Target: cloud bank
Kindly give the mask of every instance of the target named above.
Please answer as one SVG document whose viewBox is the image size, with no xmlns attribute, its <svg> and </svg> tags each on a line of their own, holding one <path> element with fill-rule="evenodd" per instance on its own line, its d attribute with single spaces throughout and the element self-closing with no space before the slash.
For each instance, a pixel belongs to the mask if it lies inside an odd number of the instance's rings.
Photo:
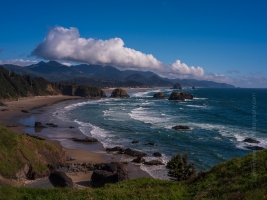
<svg viewBox="0 0 267 200">
<path fill-rule="evenodd" d="M 37 61 L 26 60 L 20 59 L 14 59 L 10 60 L 0 60 L 0 64 L 11 64 L 21 66 L 26 66 L 38 63 Z"/>
<path fill-rule="evenodd" d="M 158 60 L 151 54 L 146 54 L 136 50 L 126 47 L 122 39 L 118 38 L 113 38 L 106 40 L 96 40 L 92 38 L 88 38 L 88 39 L 80 37 L 78 29 L 73 27 L 69 28 L 59 27 L 59 26 L 51 29 L 43 41 L 35 48 L 30 55 L 49 60 L 63 60 L 73 62 L 85 63 L 89 64 L 112 65 L 122 70 L 126 70 L 133 69 L 131 70 L 151 71 L 155 72 L 162 76 L 172 78 L 195 78 L 204 76 L 204 69 L 200 67 L 187 66 L 185 63 L 181 63 L 179 59 L 169 65 L 164 64 Z"/>
</svg>

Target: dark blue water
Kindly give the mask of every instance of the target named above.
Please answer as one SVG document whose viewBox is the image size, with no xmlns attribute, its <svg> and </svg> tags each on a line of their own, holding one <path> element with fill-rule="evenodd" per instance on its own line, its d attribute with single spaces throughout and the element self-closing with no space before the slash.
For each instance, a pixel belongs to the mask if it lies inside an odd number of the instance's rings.
<svg viewBox="0 0 267 200">
<path fill-rule="evenodd" d="M 188 89 L 183 91 L 193 94 L 196 98 L 192 100 L 184 101 L 169 101 L 166 99 L 153 99 L 152 97 L 155 92 L 164 92 L 167 97 L 173 90 L 167 89 L 144 91 L 136 91 L 128 92 L 131 98 L 127 99 L 112 99 L 108 98 L 99 100 L 91 100 L 73 104 L 57 110 L 58 115 L 54 116 L 69 122 L 75 122 L 79 125 L 79 129 L 86 135 L 96 137 L 107 147 L 119 146 L 132 148 L 146 152 L 150 155 L 147 159 L 153 159 L 153 152 L 158 151 L 163 153 L 163 157 L 159 159 L 166 163 L 172 156 L 179 152 L 188 154 L 190 160 L 194 162 L 198 170 L 207 170 L 216 164 L 230 159 L 234 157 L 244 156 L 250 152 L 246 147 L 248 143 L 243 142 L 244 138 L 250 137 L 261 142 L 255 145 L 267 148 L 267 89 L 207 89 L 201 88 L 193 90 Z M 159 178 L 166 178 L 166 171 L 164 166 L 156 167 L 148 167 L 142 166 L 141 168 L 147 171 L 153 176 Z M 176 125 L 185 125 L 190 127 L 190 131 L 179 131 L 170 129 Z M 156 145 L 152 147 L 144 144 L 148 142 L 154 142 Z M 139 144 L 132 144 L 131 140 L 139 140 Z"/>
</svg>

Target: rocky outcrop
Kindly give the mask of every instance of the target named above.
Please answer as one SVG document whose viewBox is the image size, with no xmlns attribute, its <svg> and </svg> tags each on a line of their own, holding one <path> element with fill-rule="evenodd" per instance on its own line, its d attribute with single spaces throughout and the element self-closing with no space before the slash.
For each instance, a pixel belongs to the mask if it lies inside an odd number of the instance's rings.
<svg viewBox="0 0 267 200">
<path fill-rule="evenodd" d="M 159 152 L 155 152 L 154 151 L 153 156 L 157 157 L 161 157 L 163 155 Z"/>
<path fill-rule="evenodd" d="M 147 165 L 164 165 L 161 161 L 157 160 L 152 160 L 150 161 L 145 161 L 144 164 Z"/>
<path fill-rule="evenodd" d="M 111 94 L 110 98 L 128 98 L 131 97 L 127 94 L 125 90 L 121 89 L 115 89 Z"/>
<path fill-rule="evenodd" d="M 179 125 L 172 127 L 172 129 L 177 130 L 187 130 L 191 129 L 187 126 Z"/>
<path fill-rule="evenodd" d="M 173 87 L 172 89 L 182 89 L 181 85 L 179 84 L 181 83 L 176 83 Z"/>
<path fill-rule="evenodd" d="M 75 163 L 65 163 L 64 166 L 67 170 L 67 172 L 86 172 L 84 173 L 91 171 L 95 170 L 94 169 L 94 164 L 92 163 L 79 162 Z M 73 161 L 73 158 L 72 159 Z"/>
<path fill-rule="evenodd" d="M 129 178 L 126 169 L 122 163 L 114 162 L 112 163 L 104 163 L 96 165 L 95 164 L 95 169 L 92 175 L 91 179 L 91 183 L 93 187 L 99 187 L 103 186 L 107 183 L 115 183 L 121 181 L 130 179 Z"/>
<path fill-rule="evenodd" d="M 153 98 L 162 99 L 166 98 L 167 97 L 163 94 L 165 93 L 160 92 L 159 93 L 155 93 L 153 96 Z"/>
<path fill-rule="evenodd" d="M 106 97 L 106 95 L 104 91 L 97 87 L 91 87 L 84 85 L 62 85 L 62 86 L 61 90 L 63 95 L 78 96 L 89 98 L 101 98 Z"/>
<path fill-rule="evenodd" d="M 144 145 L 148 145 L 153 146 L 156 144 L 152 142 L 147 142 L 149 143 L 145 143 Z"/>
<path fill-rule="evenodd" d="M 147 156 L 147 154 L 139 151 L 128 148 L 124 149 L 120 147 L 117 146 L 112 148 L 107 148 L 106 151 L 108 152 L 112 152 L 116 151 L 122 154 L 124 154 L 135 157 L 143 157 Z"/>
<path fill-rule="evenodd" d="M 47 128 L 40 122 L 35 122 L 35 123 L 34 127 L 37 128 Z"/>
<path fill-rule="evenodd" d="M 146 160 L 142 157 L 138 157 L 134 159 L 133 158 L 132 162 L 137 163 L 144 163 L 145 161 Z"/>
<path fill-rule="evenodd" d="M 129 148 L 128 148 L 126 149 L 125 149 L 123 153 L 127 155 L 135 157 L 135 156 L 138 157 L 143 157 L 147 156 L 147 154 L 136 150 L 133 150 Z"/>
<path fill-rule="evenodd" d="M 0 106 L 7 106 L 7 105 L 0 101 Z"/>
<path fill-rule="evenodd" d="M 243 140 L 243 142 L 252 143 L 256 143 L 256 144 L 260 143 L 260 142 L 254 139 L 250 138 L 245 138 L 247 139 Z"/>
<path fill-rule="evenodd" d="M 49 177 L 50 182 L 52 183 L 54 187 L 66 187 L 73 188 L 74 186 L 74 184 L 71 178 L 67 176 L 64 172 L 60 171 L 56 171 L 52 173 L 51 173 Z"/>
<path fill-rule="evenodd" d="M 186 99 L 192 99 L 195 97 L 191 94 L 189 94 L 185 92 L 172 92 L 168 100 L 179 100 L 184 101 Z"/>
<path fill-rule="evenodd" d="M 76 142 L 88 142 L 89 143 L 93 142 L 97 142 L 99 141 L 95 138 L 87 137 L 83 139 L 77 138 L 69 138 L 72 140 Z"/>
<path fill-rule="evenodd" d="M 257 150 L 264 150 L 265 148 L 258 146 L 246 146 L 247 149 L 259 151 Z"/>
<path fill-rule="evenodd" d="M 46 123 L 47 126 L 54 127 L 58 127 L 58 125 L 53 123 Z"/>
<path fill-rule="evenodd" d="M 107 153 L 108 152 L 112 152 L 116 151 L 120 152 L 124 152 L 124 148 L 122 148 L 118 146 L 111 148 L 106 148 Z"/>
<path fill-rule="evenodd" d="M 138 140 L 134 140 L 133 139 L 132 144 L 136 144 L 140 142 Z"/>
</svg>

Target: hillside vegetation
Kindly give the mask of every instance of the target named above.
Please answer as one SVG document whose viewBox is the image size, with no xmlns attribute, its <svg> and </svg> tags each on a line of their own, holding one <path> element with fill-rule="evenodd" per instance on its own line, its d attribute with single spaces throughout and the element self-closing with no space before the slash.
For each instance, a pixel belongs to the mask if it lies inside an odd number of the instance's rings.
<svg viewBox="0 0 267 200">
<path fill-rule="evenodd" d="M 32 78 L 31 76 L 27 75 L 20 75 L 13 72 L 11 72 L 7 70 L 2 67 L 0 67 L 0 98 L 3 99 L 12 99 L 22 97 L 34 96 L 53 95 L 60 94 L 60 92 L 56 85 L 51 83 L 43 78 L 40 77 L 36 78 Z"/>
<path fill-rule="evenodd" d="M 51 168 L 56 168 L 60 162 L 65 162 L 65 152 L 62 147 L 51 144 L 45 141 L 39 140 L 36 139 L 23 134 L 17 134 L 13 132 L 2 126 L 0 126 L 0 175 L 6 178 L 13 179 L 34 179 L 39 177 L 46 176 Z"/>
<path fill-rule="evenodd" d="M 10 100 L 19 98 L 24 97 L 39 96 L 56 95 L 60 94 L 85 97 L 89 98 L 93 98 L 97 97 L 101 98 L 106 96 L 105 92 L 99 88 L 76 84 L 76 83 L 71 84 L 65 83 L 52 83 L 41 77 L 36 77 L 34 78 L 29 75 L 20 75 L 0 67 L 0 99 L 10 99 Z"/>
<path fill-rule="evenodd" d="M 242 158 L 235 158 L 229 161 L 218 164 L 207 172 L 200 172 L 192 178 L 186 181 L 170 181 L 148 178 L 144 178 L 120 182 L 116 184 L 108 184 L 102 188 L 94 189 L 90 188 L 77 190 L 69 189 L 38 189 L 19 187 L 10 187 L 4 186 L 0 187 L 0 195 L 1 199 L 85 199 L 145 199 L 200 199 L 221 199 L 234 200 L 267 199 L 267 150 L 263 150 L 258 152 L 254 152 Z M 34 169 L 41 172 L 47 170 L 46 165 L 36 153 L 43 149 L 49 149 L 49 151 L 57 151 L 56 147 L 45 142 L 36 140 L 23 135 L 16 134 L 0 126 L 0 173 L 6 177 L 14 177 L 18 169 L 26 162 L 31 162 Z M 27 158 L 25 161 L 23 157 Z"/>
</svg>

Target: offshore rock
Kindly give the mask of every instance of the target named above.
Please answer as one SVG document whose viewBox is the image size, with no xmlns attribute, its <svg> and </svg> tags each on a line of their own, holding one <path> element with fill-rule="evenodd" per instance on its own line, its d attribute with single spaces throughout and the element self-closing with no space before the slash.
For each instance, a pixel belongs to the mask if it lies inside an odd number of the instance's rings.
<svg viewBox="0 0 267 200">
<path fill-rule="evenodd" d="M 34 127 L 37 128 L 45 128 L 45 126 L 40 122 L 35 122 L 35 123 Z"/>
<path fill-rule="evenodd" d="M 115 183 L 120 181 L 127 180 L 129 179 L 128 174 L 126 169 L 122 163 L 114 162 L 112 163 L 107 163 L 97 164 L 95 165 L 95 169 L 93 173 L 91 178 L 91 182 L 93 187 L 99 187 L 103 186 L 107 183 Z"/>
<path fill-rule="evenodd" d="M 179 92 L 181 93 L 177 92 L 172 92 L 168 100 L 179 100 L 184 101 L 186 99 L 192 99 L 195 97 L 191 94 L 189 94 L 185 92 Z"/>
<path fill-rule="evenodd" d="M 187 130 L 191 129 L 187 126 L 178 125 L 173 127 L 172 128 L 172 129 L 177 130 Z"/>
<path fill-rule="evenodd" d="M 163 155 L 159 152 L 155 152 L 154 151 L 153 156 L 157 157 L 161 157 Z"/>
<path fill-rule="evenodd" d="M 247 149 L 259 151 L 257 150 L 264 150 L 265 148 L 258 146 L 246 146 Z"/>
<path fill-rule="evenodd" d="M 147 156 L 147 154 L 136 150 L 133 150 L 129 148 L 128 148 L 126 149 L 125 149 L 123 153 L 127 155 L 135 157 L 135 156 L 139 157 L 143 157 Z"/>
<path fill-rule="evenodd" d="M 118 146 L 111 148 L 106 148 L 107 153 L 108 152 L 112 152 L 115 151 L 124 152 L 124 149 Z"/>
<path fill-rule="evenodd" d="M 243 140 L 243 142 L 252 143 L 258 143 L 256 144 L 260 143 L 260 142 L 254 139 L 250 138 L 245 138 L 247 139 Z"/>
<path fill-rule="evenodd" d="M 181 85 L 179 84 L 181 83 L 176 83 L 173 87 L 172 89 L 182 89 Z"/>
<path fill-rule="evenodd" d="M 127 94 L 125 90 L 121 89 L 115 89 L 111 94 L 110 98 L 128 98 L 131 97 Z"/>
<path fill-rule="evenodd" d="M 167 97 L 163 94 L 165 93 L 160 92 L 159 93 L 155 93 L 153 96 L 153 98 L 163 99 Z"/>
</svg>

